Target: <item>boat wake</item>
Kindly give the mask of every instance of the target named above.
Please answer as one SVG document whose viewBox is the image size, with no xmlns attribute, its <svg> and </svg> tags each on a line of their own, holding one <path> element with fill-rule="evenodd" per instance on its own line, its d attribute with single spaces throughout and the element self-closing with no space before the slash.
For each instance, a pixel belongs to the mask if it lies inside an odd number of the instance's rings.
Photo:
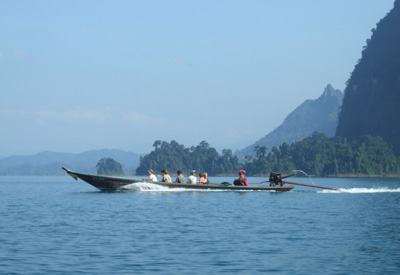
<svg viewBox="0 0 400 275">
<path fill-rule="evenodd" d="M 131 191 L 152 192 L 184 192 L 193 191 L 200 192 L 198 191 L 205 192 L 211 192 L 209 191 L 215 192 L 226 191 L 224 190 L 217 190 L 205 189 L 201 189 L 177 188 L 170 188 L 168 187 L 146 182 L 137 182 L 122 187 L 121 190 L 127 191 Z"/>
<path fill-rule="evenodd" d="M 318 193 L 395 193 L 400 192 L 400 188 L 395 189 L 391 189 L 386 187 L 380 187 L 378 188 L 348 188 L 350 189 L 344 188 L 339 188 L 339 190 L 338 191 L 334 190 L 328 190 L 318 191 Z"/>
<path fill-rule="evenodd" d="M 159 185 L 146 182 L 136 182 L 122 187 L 121 189 L 129 191 L 169 191 L 171 190 L 167 187 Z"/>
</svg>

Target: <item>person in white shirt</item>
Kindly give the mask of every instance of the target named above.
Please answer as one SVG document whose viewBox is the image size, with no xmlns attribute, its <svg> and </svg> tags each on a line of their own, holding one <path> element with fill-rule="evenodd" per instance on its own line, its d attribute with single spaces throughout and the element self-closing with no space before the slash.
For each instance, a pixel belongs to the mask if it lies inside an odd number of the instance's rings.
<svg viewBox="0 0 400 275">
<path fill-rule="evenodd" d="M 187 183 L 192 184 L 196 184 L 197 182 L 196 176 L 195 175 L 196 171 L 194 170 L 192 170 L 189 177 L 188 178 Z"/>
<path fill-rule="evenodd" d="M 149 171 L 148 169 L 149 177 L 149 181 L 154 181 L 154 182 L 158 181 L 158 180 L 153 170 L 151 168 Z"/>
</svg>

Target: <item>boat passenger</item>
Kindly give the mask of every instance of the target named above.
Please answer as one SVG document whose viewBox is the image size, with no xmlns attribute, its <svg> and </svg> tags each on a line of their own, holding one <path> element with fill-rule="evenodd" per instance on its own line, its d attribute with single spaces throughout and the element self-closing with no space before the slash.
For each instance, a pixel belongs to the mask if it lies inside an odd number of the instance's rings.
<svg viewBox="0 0 400 275">
<path fill-rule="evenodd" d="M 205 171 L 204 174 L 205 182 L 203 183 L 208 184 L 209 184 L 208 175 L 207 171 L 206 173 Z"/>
<path fill-rule="evenodd" d="M 205 182 L 205 180 L 204 173 L 200 172 L 202 173 L 199 173 L 199 184 L 204 184 Z"/>
<path fill-rule="evenodd" d="M 195 174 L 196 171 L 194 170 L 192 170 L 189 177 L 188 178 L 187 183 L 192 184 L 196 184 L 197 182 L 197 180 Z"/>
<path fill-rule="evenodd" d="M 167 170 L 161 170 L 162 179 L 161 182 L 170 183 L 172 183 L 172 179 L 171 179 L 170 175 L 169 175 Z"/>
<path fill-rule="evenodd" d="M 147 180 L 152 181 L 158 181 L 158 180 L 156 176 L 154 171 L 152 170 L 154 169 L 149 169 L 148 171 L 149 175 L 149 179 Z"/>
<path fill-rule="evenodd" d="M 175 183 L 185 183 L 185 179 L 181 170 L 177 171 L 177 177 L 175 181 Z"/>
<path fill-rule="evenodd" d="M 248 182 L 245 175 L 246 173 L 246 171 L 244 170 L 240 170 L 239 173 L 239 178 L 235 180 L 234 181 L 234 185 L 239 186 L 248 186 Z"/>
</svg>

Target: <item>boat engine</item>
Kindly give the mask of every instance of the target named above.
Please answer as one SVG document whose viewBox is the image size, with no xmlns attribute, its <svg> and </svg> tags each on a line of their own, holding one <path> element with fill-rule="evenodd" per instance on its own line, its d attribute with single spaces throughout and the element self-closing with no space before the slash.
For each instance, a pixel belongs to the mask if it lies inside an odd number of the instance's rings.
<svg viewBox="0 0 400 275">
<path fill-rule="evenodd" d="M 283 172 L 271 172 L 269 178 L 270 186 L 275 186 L 279 184 L 279 185 L 283 186 L 284 182 L 283 179 L 294 175 L 292 174 L 286 175 L 285 176 Z"/>
<path fill-rule="evenodd" d="M 270 185 L 270 186 L 274 186 L 278 185 L 278 184 L 282 186 L 283 184 L 282 177 L 282 173 L 280 172 L 271 172 L 270 175 L 269 179 Z"/>
</svg>

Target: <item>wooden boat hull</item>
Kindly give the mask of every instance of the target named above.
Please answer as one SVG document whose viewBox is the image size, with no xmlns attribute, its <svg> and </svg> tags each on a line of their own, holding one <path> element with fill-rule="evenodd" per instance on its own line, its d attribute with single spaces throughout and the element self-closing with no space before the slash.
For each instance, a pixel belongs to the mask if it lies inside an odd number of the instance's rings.
<svg viewBox="0 0 400 275">
<path fill-rule="evenodd" d="M 86 182 L 102 191 L 115 191 L 121 189 L 125 186 L 136 183 L 143 182 L 143 180 L 117 177 L 99 175 L 85 174 L 74 172 L 62 167 L 70 176 L 77 180 L 78 178 Z M 295 187 L 293 186 L 240 186 L 217 184 L 200 184 L 170 183 L 158 182 L 146 181 L 146 182 L 170 188 L 180 188 L 205 190 L 209 189 L 222 190 L 253 191 L 268 191 L 285 192 L 289 191 Z"/>
</svg>

